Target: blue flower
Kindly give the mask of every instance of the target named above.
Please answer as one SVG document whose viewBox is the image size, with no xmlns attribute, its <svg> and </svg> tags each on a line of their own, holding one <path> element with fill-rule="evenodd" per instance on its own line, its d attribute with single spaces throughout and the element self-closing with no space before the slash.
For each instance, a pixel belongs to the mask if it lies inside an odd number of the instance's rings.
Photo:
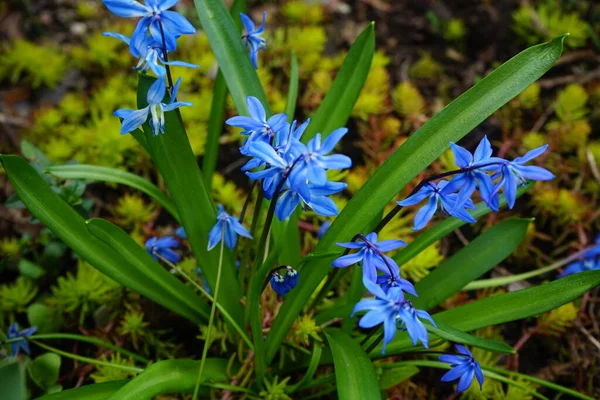
<svg viewBox="0 0 600 400">
<path fill-rule="evenodd" d="M 166 75 L 166 68 L 160 64 L 194 68 L 198 68 L 198 65 L 193 64 L 180 61 L 165 61 L 162 46 L 162 44 L 158 42 L 151 36 L 146 36 L 144 40 L 137 43 L 138 48 L 135 49 L 134 56 L 139 58 L 139 62 L 135 69 L 142 72 L 145 72 L 149 69 L 160 78 Z M 103 35 L 116 38 L 124 42 L 129 45 L 131 43 L 131 39 L 121 34 L 110 32 L 104 32 Z"/>
<path fill-rule="evenodd" d="M 384 338 L 382 350 L 382 354 L 384 354 L 386 345 L 394 339 L 399 324 L 401 329 L 406 330 L 415 346 L 420 340 L 425 348 L 428 348 L 428 334 L 425 327 L 419 318 L 423 318 L 429 320 L 435 327 L 435 323 L 427 312 L 415 309 L 409 300 L 404 300 L 404 295 L 402 291 L 399 287 L 390 288 L 386 294 L 382 288 L 368 279 L 363 279 L 364 286 L 377 298 L 362 300 L 357 303 L 353 311 L 352 316 L 358 312 L 368 310 L 368 312 L 359 320 L 359 326 L 363 328 L 370 328 L 383 323 L 384 329 Z"/>
<path fill-rule="evenodd" d="M 267 39 L 260 37 L 264 32 L 266 20 L 266 12 L 263 12 L 262 24 L 257 30 L 251 18 L 244 13 L 240 13 L 240 17 L 247 34 L 242 36 L 242 39 L 245 43 L 246 47 L 250 47 L 250 57 L 255 69 L 258 69 L 258 51 L 267 47 Z"/>
<path fill-rule="evenodd" d="M 223 205 L 218 205 L 218 209 L 219 213 L 217 217 L 217 222 L 209 233 L 208 251 L 212 249 L 220 242 L 222 236 L 224 236 L 225 245 L 230 249 L 232 249 L 236 246 L 237 240 L 237 236 L 240 235 L 252 239 L 251 235 L 238 220 L 238 219 L 231 216 L 225 211 Z"/>
<path fill-rule="evenodd" d="M 471 209 L 475 208 L 472 200 L 468 199 L 461 208 L 455 210 L 457 195 L 448 190 L 448 181 L 442 180 L 436 184 L 433 182 L 429 182 L 415 193 L 404 200 L 396 203 L 402 207 L 414 205 L 419 203 L 424 199 L 429 198 L 429 202 L 417 212 L 414 219 L 414 226 L 413 230 L 420 230 L 429 222 L 437 210 L 440 203 L 442 213 L 451 215 L 464 221 L 471 223 L 477 222 L 468 212 L 467 208 Z"/>
<path fill-rule="evenodd" d="M 337 193 L 342 190 L 347 186 L 345 183 L 337 182 L 327 182 L 323 185 L 304 184 L 301 180 L 296 186 L 301 188 L 301 191 L 296 191 L 293 186 L 283 190 L 281 195 L 278 200 L 275 211 L 278 219 L 282 221 L 289 217 L 294 211 L 300 202 L 311 209 L 317 214 L 321 216 L 336 216 L 338 213 L 338 209 L 334 201 L 327 196 Z"/>
<path fill-rule="evenodd" d="M 312 138 L 305 147 L 301 142 L 297 144 L 302 157 L 297 173 L 302 176 L 302 179 L 311 181 L 316 184 L 324 184 L 327 179 L 326 170 L 335 169 L 344 169 L 352 167 L 352 162 L 350 158 L 342 154 L 328 155 L 331 152 L 339 141 L 349 131 L 345 128 L 339 128 L 330 133 L 325 140 L 321 143 L 321 133 Z"/>
<path fill-rule="evenodd" d="M 152 128 L 154 137 L 164 132 L 164 113 L 171 111 L 183 106 L 191 106 L 193 103 L 185 102 L 179 102 L 175 101 L 181 80 L 180 77 L 174 87 L 171 96 L 171 101 L 167 104 L 163 103 L 162 101 L 166 93 L 166 84 L 164 78 L 158 78 L 151 86 L 148 91 L 147 96 L 148 107 L 138 110 L 131 110 L 121 109 L 114 112 L 114 115 L 123 119 L 121 130 L 121 134 L 126 134 L 136 129 L 147 121 L 149 116 L 151 116 L 149 123 Z"/>
<path fill-rule="evenodd" d="M 287 265 L 285 274 L 283 275 L 277 272 L 273 273 L 270 279 L 271 287 L 279 296 L 283 296 L 291 290 L 296 287 L 298 283 L 299 273 L 291 267 Z"/>
<path fill-rule="evenodd" d="M 452 369 L 445 374 L 440 380 L 444 382 L 449 382 L 458 379 L 457 392 L 459 393 L 464 391 L 470 387 L 474 377 L 476 377 L 481 391 L 484 380 L 483 374 L 479 363 L 474 358 L 471 353 L 466 347 L 457 344 L 455 347 L 461 355 L 443 355 L 439 357 L 440 361 L 451 364 Z"/>
<path fill-rule="evenodd" d="M 25 339 L 26 338 L 32 335 L 37 331 L 37 327 L 35 326 L 19 331 L 19 325 L 15 322 L 10 325 L 6 335 L 7 340 L 22 338 L 24 339 L 10 343 L 12 356 L 16 357 L 21 349 L 28 355 L 30 355 L 30 350 L 29 345 Z"/>
<path fill-rule="evenodd" d="M 525 164 L 544 153 L 549 145 L 545 145 L 527 152 L 524 156 L 509 161 L 498 158 L 490 158 L 490 160 L 498 163 L 498 165 L 491 166 L 489 169 L 498 171 L 492 176 L 492 179 L 500 178 L 494 189 L 494 194 L 498 192 L 502 188 L 508 204 L 512 210 L 516 199 L 516 194 L 518 186 L 524 186 L 529 180 L 542 181 L 554 179 L 555 176 L 549 171 L 539 166 L 526 166 Z"/>
<path fill-rule="evenodd" d="M 464 172 L 455 176 L 447 185 L 447 193 L 459 191 L 452 212 L 458 212 L 471 197 L 476 188 L 478 188 L 482 198 L 487 205 L 494 211 L 498 211 L 499 201 L 498 196 L 494 193 L 494 186 L 492 180 L 489 175 L 478 167 L 484 168 L 489 165 L 492 152 L 491 145 L 486 135 L 480 142 L 474 154 L 454 143 L 450 144 L 453 152 L 456 165 Z"/>
<path fill-rule="evenodd" d="M 180 260 L 180 256 L 173 250 L 179 246 L 179 242 L 175 238 L 171 236 L 165 236 L 159 239 L 157 237 L 153 237 L 146 241 L 145 246 L 148 253 L 157 261 L 162 258 L 172 263 L 176 263 Z"/>
<path fill-rule="evenodd" d="M 102 0 L 107 8 L 114 14 L 120 17 L 134 18 L 141 17 L 134 31 L 130 44 L 130 51 L 137 56 L 135 52 L 139 48 L 139 44 L 145 40 L 149 29 L 151 35 L 157 42 L 162 44 L 161 23 L 164 34 L 166 47 L 168 51 L 174 51 L 176 48 L 176 41 L 179 36 L 183 34 L 192 34 L 196 32 L 195 28 L 182 16 L 176 12 L 167 10 L 177 4 L 178 0 L 146 0 L 145 6 L 134 0 Z"/>
<path fill-rule="evenodd" d="M 600 234 L 596 238 L 595 244 L 582 252 L 580 256 L 581 259 L 571 263 L 556 277 L 560 278 L 577 273 L 584 272 L 592 270 L 600 270 Z"/>
<path fill-rule="evenodd" d="M 372 282 L 376 282 L 378 269 L 389 275 L 399 276 L 399 268 L 393 259 L 382 254 L 396 249 L 402 246 L 406 246 L 406 243 L 401 240 L 386 240 L 378 242 L 377 233 L 371 232 L 366 237 L 366 241 L 342 243 L 335 243 L 339 246 L 349 249 L 360 249 L 358 252 L 342 256 L 333 261 L 332 266 L 338 268 L 344 268 L 362 261 L 363 275 L 363 280 L 368 280 Z M 383 259 L 380 254 L 384 257 Z"/>
<path fill-rule="evenodd" d="M 251 96 L 247 96 L 247 106 L 250 117 L 244 116 L 238 116 L 230 118 L 226 122 L 227 125 L 243 128 L 242 135 L 249 135 L 240 150 L 243 155 L 249 155 L 249 149 L 252 143 L 259 142 L 263 142 L 271 144 L 276 134 L 281 130 L 286 128 L 287 124 L 287 114 L 276 114 L 267 119 L 265 109 L 258 98 Z"/>
</svg>

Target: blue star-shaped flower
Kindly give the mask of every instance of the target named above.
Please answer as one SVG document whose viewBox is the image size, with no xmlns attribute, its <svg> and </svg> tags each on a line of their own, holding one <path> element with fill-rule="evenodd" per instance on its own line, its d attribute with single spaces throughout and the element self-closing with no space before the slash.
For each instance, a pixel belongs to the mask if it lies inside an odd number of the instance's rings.
<svg viewBox="0 0 600 400">
<path fill-rule="evenodd" d="M 382 354 L 384 354 L 386 345 L 394 339 L 399 324 L 401 329 L 406 330 L 415 346 L 420 340 L 425 348 L 428 348 L 428 334 L 425 327 L 419 318 L 428 319 L 435 327 L 435 323 L 427 312 L 415 309 L 409 300 L 404 300 L 404 294 L 399 287 L 391 287 L 386 294 L 381 287 L 369 280 L 363 278 L 363 282 L 365 286 L 372 294 L 376 296 L 376 299 L 368 299 L 359 301 L 354 308 L 352 315 L 358 312 L 368 310 L 368 312 L 359 320 L 359 326 L 363 328 L 370 328 L 383 323 L 384 331 L 384 338 L 382 350 Z"/>
<path fill-rule="evenodd" d="M 112 114 L 122 119 L 121 134 L 126 134 L 133 131 L 146 122 L 150 116 L 150 125 L 153 131 L 153 135 L 164 134 L 164 113 L 171 111 L 183 106 L 192 106 L 192 103 L 175 101 L 181 80 L 180 77 L 174 87 L 171 96 L 171 101 L 167 104 L 163 103 L 162 101 L 166 93 L 166 84 L 164 78 L 158 78 L 151 86 L 148 91 L 147 96 L 148 106 L 139 110 L 131 110 L 121 109 L 116 111 Z"/>
<path fill-rule="evenodd" d="M 399 268 L 393 259 L 382 254 L 396 249 L 402 246 L 406 246 L 406 243 L 401 240 L 386 240 L 378 242 L 378 238 L 377 233 L 373 232 L 366 236 L 367 241 L 340 243 L 335 243 L 339 246 L 349 249 L 360 249 L 358 252 L 342 256 L 333 261 L 332 266 L 338 268 L 344 268 L 362 261 L 363 278 L 375 283 L 377 279 L 377 270 L 383 271 L 387 275 L 399 276 Z M 384 260 L 380 255 L 380 254 L 386 259 Z"/>
<path fill-rule="evenodd" d="M 440 204 L 442 213 L 451 215 L 455 217 L 470 223 L 477 222 L 468 212 L 467 208 L 471 209 L 475 208 L 472 200 L 468 199 L 461 208 L 455 209 L 457 194 L 449 190 L 447 181 L 442 180 L 437 183 L 429 182 L 415 193 L 404 200 L 396 203 L 402 207 L 414 205 L 419 203 L 424 199 L 429 198 L 429 202 L 417 212 L 414 219 L 414 226 L 413 230 L 419 230 L 426 226 L 437 210 Z"/>
<path fill-rule="evenodd" d="M 445 374 L 441 379 L 444 382 L 449 382 L 458 379 L 457 392 L 459 393 L 468 389 L 472 382 L 474 377 L 476 377 L 481 391 L 484 380 L 483 374 L 480 365 L 474 358 L 471 353 L 466 347 L 457 344 L 455 347 L 461 355 L 443 355 L 439 357 L 440 361 L 451 364 L 452 369 Z"/>
<path fill-rule="evenodd" d="M 267 119 L 265 110 L 259 99 L 252 96 L 247 96 L 247 107 L 251 117 L 243 116 L 238 116 L 230 118 L 226 122 L 227 125 L 238 127 L 243 129 L 242 134 L 249 135 L 240 150 L 243 155 L 249 155 L 249 149 L 252 143 L 261 142 L 272 144 L 275 136 L 279 131 L 286 128 L 287 124 L 287 114 L 276 114 Z"/>
<path fill-rule="evenodd" d="M 180 256 L 173 250 L 179 246 L 179 242 L 171 236 L 165 236 L 159 239 L 157 237 L 153 237 L 147 240 L 145 244 L 146 249 L 149 254 L 157 261 L 162 258 L 172 263 L 176 263 L 180 260 Z"/>
<path fill-rule="evenodd" d="M 21 349 L 28 355 L 30 355 L 30 350 L 29 345 L 25 339 L 25 338 L 29 337 L 35 333 L 38 328 L 35 326 L 19 331 L 19 325 L 15 322 L 10 325 L 6 335 L 7 340 L 22 338 L 24 340 L 20 340 L 10 343 L 12 356 L 16 357 Z"/>
<path fill-rule="evenodd" d="M 181 15 L 176 12 L 168 10 L 177 4 L 178 0 L 145 0 L 145 6 L 134 0 L 102 0 L 107 8 L 114 14 L 120 17 L 132 18 L 141 17 L 132 35 L 130 46 L 130 50 L 136 57 L 140 54 L 135 52 L 140 48 L 140 43 L 144 42 L 148 33 L 148 28 L 155 41 L 162 44 L 161 23 L 165 39 L 165 43 L 168 51 L 175 51 L 177 38 L 183 34 L 192 34 L 196 32 L 195 28 Z"/>
<path fill-rule="evenodd" d="M 256 28 L 254 23 L 250 17 L 243 13 L 240 13 L 241 20 L 247 34 L 241 36 L 246 46 L 250 48 L 250 57 L 255 69 L 258 69 L 258 51 L 267 47 L 267 40 L 261 36 L 264 32 L 266 20 L 266 12 L 263 12 L 262 22 L 259 28 Z"/>
<path fill-rule="evenodd" d="M 222 236 L 224 236 L 225 245 L 230 249 L 232 249 L 236 246 L 237 240 L 237 236 L 240 235 L 252 239 L 251 234 L 243 226 L 238 219 L 229 215 L 224 209 L 223 205 L 218 205 L 218 209 L 219 213 L 217 217 L 217 222 L 213 227 L 209 233 L 208 251 L 212 249 L 221 241 Z"/>
</svg>

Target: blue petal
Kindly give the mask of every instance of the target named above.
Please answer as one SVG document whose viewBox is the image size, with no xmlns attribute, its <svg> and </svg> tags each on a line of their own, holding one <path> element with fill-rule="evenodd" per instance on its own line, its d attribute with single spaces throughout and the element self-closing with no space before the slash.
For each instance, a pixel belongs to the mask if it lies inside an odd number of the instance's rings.
<svg viewBox="0 0 600 400">
<path fill-rule="evenodd" d="M 180 260 L 180 256 L 174 251 L 171 249 L 166 248 L 164 249 L 160 249 L 156 252 L 168 261 L 172 263 L 176 263 Z"/>
<path fill-rule="evenodd" d="M 208 249 L 209 251 L 213 249 L 219 242 L 221 239 L 223 226 L 223 222 L 220 220 L 218 220 L 209 233 Z"/>
<path fill-rule="evenodd" d="M 333 155 L 320 157 L 320 161 L 325 169 L 336 170 L 351 168 L 352 164 L 352 160 L 347 156 L 340 154 Z"/>
<path fill-rule="evenodd" d="M 230 220 L 231 225 L 233 229 L 237 234 L 245 237 L 250 239 L 254 239 L 253 238 L 249 231 L 241 224 L 237 218 L 232 217 Z"/>
<path fill-rule="evenodd" d="M 397 202 L 397 204 L 404 207 L 407 206 L 411 206 L 419 203 L 423 200 L 428 197 L 433 193 L 433 188 L 428 185 L 423 187 L 416 193 L 410 196 L 404 200 Z"/>
<path fill-rule="evenodd" d="M 123 134 L 129 133 L 145 123 L 148 118 L 149 108 L 147 107 L 140 110 L 133 111 L 123 120 L 120 133 Z"/>
<path fill-rule="evenodd" d="M 157 1 L 157 6 L 159 10 L 164 11 L 169 9 L 170 8 L 171 8 L 177 4 L 179 0 L 155 0 L 153 1 Z M 146 3 L 148 3 L 148 0 L 146 0 Z"/>
<path fill-rule="evenodd" d="M 336 216 L 339 212 L 337 206 L 333 200 L 327 197 L 323 196 L 312 196 L 311 200 L 308 204 L 318 215 L 326 217 Z"/>
<path fill-rule="evenodd" d="M 237 242 L 237 236 L 236 232 L 232 228 L 230 224 L 230 220 L 229 218 L 225 224 L 225 234 L 224 236 L 225 244 L 229 249 L 233 249 L 235 246 Z"/>
<path fill-rule="evenodd" d="M 267 121 L 267 122 L 271 129 L 275 132 L 279 132 L 279 131 L 284 129 L 287 125 L 287 114 L 281 113 L 280 114 L 276 114 L 270 117 Z"/>
<path fill-rule="evenodd" d="M 463 374 L 459 380 L 457 387 L 457 392 L 462 392 L 466 390 L 470 387 L 473 380 L 474 373 L 474 369 L 472 368 L 468 368 L 466 372 Z"/>
<path fill-rule="evenodd" d="M 232 126 L 239 127 L 247 131 L 250 131 L 263 129 L 263 124 L 259 122 L 252 118 L 245 116 L 235 116 L 225 121 L 228 125 Z"/>
<path fill-rule="evenodd" d="M 482 389 L 482 388 L 484 381 L 484 377 L 480 366 L 478 362 L 475 362 L 475 367 L 474 372 L 480 387 L 480 392 Z"/>
<path fill-rule="evenodd" d="M 382 307 L 383 307 L 388 303 L 384 300 L 374 299 L 366 299 L 359 301 L 355 306 L 351 315 L 352 316 L 358 312 L 367 310 L 371 310 L 376 309 Z"/>
<path fill-rule="evenodd" d="M 437 209 L 437 196 L 432 196 L 426 206 L 424 206 L 416 213 L 414 221 L 414 226 L 413 230 L 419 230 L 426 226 L 431 219 L 435 213 Z"/>
<path fill-rule="evenodd" d="M 262 104 L 258 98 L 251 96 L 247 96 L 247 107 L 250 114 L 252 118 L 263 123 L 266 123 L 266 115 L 265 110 Z"/>
<path fill-rule="evenodd" d="M 166 112 L 168 112 L 181 107 L 186 106 L 192 106 L 194 105 L 190 102 L 173 102 L 163 107 L 163 111 Z"/>
<path fill-rule="evenodd" d="M 468 371 L 469 367 L 469 363 L 463 363 L 453 368 L 442 376 L 441 381 L 446 382 L 454 381 L 455 380 L 459 378 Z"/>
<path fill-rule="evenodd" d="M 382 252 L 388 252 L 399 248 L 407 245 L 404 241 L 400 240 L 385 240 L 377 243 L 377 248 Z"/>
<path fill-rule="evenodd" d="M 456 355 L 446 354 L 439 357 L 438 360 L 443 362 L 448 363 L 454 366 L 455 365 L 460 365 L 464 363 L 465 363 L 465 358 L 462 356 Z"/>
<path fill-rule="evenodd" d="M 348 128 L 339 128 L 330 133 L 325 139 L 321 145 L 319 152 L 322 155 L 328 154 L 334 149 L 336 145 L 347 132 L 348 132 Z"/>
<path fill-rule="evenodd" d="M 277 202 L 275 211 L 278 219 L 282 221 L 289 217 L 294 211 L 300 202 L 300 197 L 295 191 L 288 190 L 283 193 Z"/>
<path fill-rule="evenodd" d="M 516 199 L 516 195 L 518 184 L 517 180 L 512 171 L 505 171 L 504 194 L 510 209 L 512 209 L 515 203 Z"/>
<path fill-rule="evenodd" d="M 482 162 L 490 158 L 492 154 L 492 150 L 491 145 L 489 141 L 485 135 L 484 137 L 480 142 L 474 154 L 474 161 L 475 165 L 480 162 Z"/>
<path fill-rule="evenodd" d="M 359 324 L 360 328 L 370 328 L 380 324 L 385 320 L 386 314 L 380 310 L 371 310 L 360 319 Z"/>
<path fill-rule="evenodd" d="M 143 5 L 133 0 L 103 0 L 103 2 L 109 10 L 114 14 L 120 17 L 141 17 L 147 15 L 152 11 Z"/>
<path fill-rule="evenodd" d="M 523 178 L 531 180 L 540 181 L 551 180 L 555 178 L 554 174 L 547 170 L 541 167 L 537 166 L 512 166 Z"/>
<path fill-rule="evenodd" d="M 162 11 L 161 14 L 161 19 L 165 28 L 169 29 L 172 33 L 187 34 L 192 34 L 196 32 L 196 30 L 190 22 L 184 17 L 180 14 L 176 12 L 172 11 Z"/>
<path fill-rule="evenodd" d="M 472 353 L 464 346 L 459 344 L 456 344 L 455 347 L 460 354 L 470 357 L 472 357 Z"/>
<path fill-rule="evenodd" d="M 273 147 L 266 143 L 262 142 L 255 142 L 250 145 L 249 151 L 250 155 L 261 159 L 267 163 L 273 166 L 285 169 L 287 166 L 285 162 L 276 152 Z"/>
<path fill-rule="evenodd" d="M 165 97 L 166 89 L 166 83 L 164 78 L 158 78 L 150 87 L 147 94 L 147 101 L 149 105 L 153 105 L 160 104 Z"/>
<path fill-rule="evenodd" d="M 336 259 L 332 262 L 332 266 L 338 268 L 344 268 L 359 262 L 363 259 L 363 255 L 359 251 L 358 253 L 350 254 L 343 256 L 340 257 Z"/>
<path fill-rule="evenodd" d="M 164 236 L 156 241 L 154 245 L 158 248 L 160 249 L 167 248 L 178 247 L 179 243 L 176 239 L 171 236 Z"/>
<path fill-rule="evenodd" d="M 248 34 L 249 34 L 254 31 L 255 27 L 254 23 L 250 17 L 243 13 L 240 13 L 240 17 L 243 25 L 247 33 Z"/>
<path fill-rule="evenodd" d="M 521 157 L 519 157 L 512 162 L 523 164 L 535 158 L 536 158 L 542 154 L 547 150 L 548 146 L 547 144 L 542 146 L 535 149 L 531 150 Z"/>
<path fill-rule="evenodd" d="M 384 322 L 384 339 L 382 349 L 382 354 L 384 354 L 386 345 L 391 342 L 394 338 L 396 333 L 397 327 L 394 314 L 389 314 Z"/>
<path fill-rule="evenodd" d="M 452 151 L 454 155 L 455 163 L 458 167 L 463 168 L 470 166 L 473 162 L 473 157 L 471 153 L 466 149 L 451 142 L 450 144 Z"/>
<path fill-rule="evenodd" d="M 102 34 L 103 36 L 112 37 L 116 38 L 124 42 L 128 45 L 130 44 L 130 38 L 124 35 L 118 33 L 108 32 L 103 32 Z"/>
<path fill-rule="evenodd" d="M 139 20 L 133 33 L 132 34 L 129 46 L 131 54 L 139 58 L 141 54 L 146 54 L 147 50 L 147 38 L 148 28 L 152 21 L 152 17 L 147 16 Z"/>
</svg>

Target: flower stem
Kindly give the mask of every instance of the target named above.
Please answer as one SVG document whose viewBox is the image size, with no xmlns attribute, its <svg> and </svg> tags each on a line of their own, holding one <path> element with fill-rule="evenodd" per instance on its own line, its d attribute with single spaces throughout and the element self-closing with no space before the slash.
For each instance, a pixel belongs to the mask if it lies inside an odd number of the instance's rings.
<svg viewBox="0 0 600 400">
<path fill-rule="evenodd" d="M 192 398 L 194 400 L 197 398 L 202 376 L 210 343 L 210 338 L 212 331 L 217 305 L 217 301 L 220 287 L 220 283 L 224 251 L 225 231 L 225 227 L 223 227 L 221 236 L 220 253 L 215 288 L 215 294 L 210 313 L 207 331 L 206 339 L 204 344 L 202 356 L 199 370 Z"/>
<path fill-rule="evenodd" d="M 164 61 L 168 63 L 168 55 L 165 36 L 164 33 L 164 29 L 161 21 L 159 20 L 158 19 L 159 24 L 162 41 L 162 46 Z M 174 86 L 172 77 L 169 64 L 165 64 L 166 71 L 170 89 L 173 89 Z M 175 99 L 172 100 L 175 101 Z"/>
</svg>

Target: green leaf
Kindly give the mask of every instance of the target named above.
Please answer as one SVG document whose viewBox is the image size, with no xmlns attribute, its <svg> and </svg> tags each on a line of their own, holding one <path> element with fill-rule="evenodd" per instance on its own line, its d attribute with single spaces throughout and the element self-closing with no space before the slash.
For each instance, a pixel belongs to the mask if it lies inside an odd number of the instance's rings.
<svg viewBox="0 0 600 400">
<path fill-rule="evenodd" d="M 288 91 L 286 107 L 287 120 L 290 124 L 293 121 L 297 103 L 299 81 L 298 64 L 297 58 L 294 52 L 292 52 L 291 57 L 291 62 L 290 79 Z"/>
<path fill-rule="evenodd" d="M 546 72 L 561 55 L 564 36 L 550 42 L 529 48 L 502 65 L 442 110 L 416 132 L 393 154 L 379 167 L 368 181 L 347 204 L 316 247 L 315 253 L 325 253 L 341 249 L 334 243 L 347 241 L 362 230 L 407 184 L 445 151 L 451 142 L 456 142 L 483 121 L 495 111 L 526 88 Z M 289 293 L 270 330 L 267 339 L 267 358 L 269 362 L 274 358 L 294 321 L 324 277 L 331 271 L 329 263 L 315 261 L 305 264 L 302 270 L 302 281 L 295 290 Z"/>
<path fill-rule="evenodd" d="M 367 399 L 377 399 L 381 398 L 377 376 L 371 362 L 366 354 L 359 344 L 346 334 L 339 330 L 332 329 L 325 332 L 333 356 L 338 398 L 348 400 L 356 399 L 360 400 Z"/>
<path fill-rule="evenodd" d="M 246 96 L 253 96 L 258 98 L 264 106 L 268 117 L 270 111 L 266 97 L 255 70 L 250 59 L 249 54 L 242 41 L 233 19 L 239 22 L 239 14 L 232 18 L 222 0 L 193 0 L 204 31 L 210 43 L 220 68 L 240 115 L 248 115 L 246 104 Z"/>
<path fill-rule="evenodd" d="M 414 306 L 419 309 L 429 310 L 459 291 L 468 283 L 476 279 L 494 267 L 512 253 L 518 246 L 525 236 L 531 220 L 527 219 L 509 219 L 501 222 L 482 234 L 432 271 L 414 286 L 419 296 L 413 300 Z"/>
<path fill-rule="evenodd" d="M 202 269 L 210 287 L 214 292 L 219 261 L 219 250 L 208 251 L 208 234 L 216 222 L 216 209 L 206 188 L 195 156 L 190 146 L 180 115 L 175 111 L 165 113 L 165 133 L 154 137 L 148 124 L 144 124 L 143 128 L 151 150 L 153 161 L 166 182 L 167 188 L 176 207 L 196 260 Z M 230 252 L 226 250 L 222 268 L 221 289 L 229 294 L 218 300 L 221 304 L 236 321 L 241 325 L 243 320 L 243 310 L 240 302 L 242 292 L 237 280 L 235 267 Z M 141 75 L 139 79 L 138 92 L 138 105 L 141 109 L 146 106 L 146 93 L 155 79 L 150 77 Z"/>
<path fill-rule="evenodd" d="M 17 360 L 9 359 L 10 360 L 0 361 L 0 388 L 2 388 L 2 397 L 11 400 L 27 400 L 27 394 L 25 374 L 23 365 Z"/>
<path fill-rule="evenodd" d="M 37 326 L 37 333 L 44 333 L 59 330 L 62 324 L 62 316 L 54 311 L 44 304 L 40 303 L 33 303 L 27 309 L 27 315 L 29 323 L 29 326 Z"/>
<path fill-rule="evenodd" d="M 50 161 L 47 158 L 44 153 L 39 150 L 36 146 L 26 140 L 21 140 L 21 152 L 25 158 L 26 158 L 30 161 L 37 163 L 42 167 L 46 167 L 50 165 Z"/>
<path fill-rule="evenodd" d="M 370 23 L 363 31 L 351 47 L 333 83 L 314 116 L 311 117 L 311 122 L 302 138 L 305 143 L 320 132 L 325 137 L 335 129 L 343 127 L 346 123 L 365 83 L 369 72 L 375 48 L 375 42 L 374 23 Z"/>
<path fill-rule="evenodd" d="M 209 191 L 212 186 L 213 175 L 216 169 L 219 151 L 219 140 L 223 131 L 223 124 L 226 108 L 227 85 L 220 69 L 214 84 L 212 102 L 207 131 L 206 142 L 202 165 L 202 170 L 206 186 Z M 245 11 L 246 5 L 244 0 L 235 0 L 231 8 L 231 14 L 234 19 L 239 16 L 239 13 Z M 237 29 L 241 31 L 241 21 L 238 17 Z"/>
<path fill-rule="evenodd" d="M 302 387 L 311 380 L 315 373 L 319 365 L 323 349 L 321 343 L 315 342 L 313 345 L 313 349 L 307 370 L 305 374 L 302 379 L 292 386 L 288 386 L 286 390 L 287 393 L 292 393 L 298 389 Z"/>
<path fill-rule="evenodd" d="M 69 165 L 51 166 L 46 169 L 46 171 L 62 179 L 80 179 L 88 181 L 96 181 L 122 184 L 138 190 L 148 195 L 162 206 L 179 222 L 179 219 L 175 205 L 166 194 L 152 183 L 134 174 L 118 169 L 91 165 L 79 164 L 67 164 Z"/>
<path fill-rule="evenodd" d="M 421 234 L 405 248 L 398 252 L 393 258 L 399 266 L 404 264 L 431 245 L 455 230 L 466 224 L 466 222 L 457 218 L 445 218 L 444 220 L 437 223 L 431 228 Z M 476 204 L 476 209 L 469 212 L 474 219 L 478 219 L 492 211 L 483 202 Z M 517 189 L 517 199 L 525 193 L 533 186 L 530 184 Z M 499 208 L 504 207 L 507 203 L 504 195 L 500 195 L 500 199 Z"/>
<path fill-rule="evenodd" d="M 553 282 L 526 289 L 494 296 L 479 300 L 442 312 L 432 315 L 434 321 L 452 325 L 456 329 L 467 332 L 485 327 L 504 323 L 538 315 L 557 308 L 571 301 L 600 285 L 600 271 L 589 271 L 562 278 Z M 402 333 L 386 346 L 386 356 L 414 349 L 406 333 Z M 377 357 L 377 349 L 370 354 Z"/>
<path fill-rule="evenodd" d="M 22 158 L 18 156 L 0 156 L 1 161 L 15 190 L 26 206 L 40 221 L 84 260 L 98 270 L 126 287 L 143 295 L 160 304 L 167 305 L 173 304 L 173 300 L 169 298 L 169 303 L 163 303 L 166 297 L 162 288 L 157 287 L 147 276 L 110 247 L 89 232 L 85 220 L 47 185 L 38 173 Z M 183 316 L 199 324 L 203 318 L 199 313 L 187 313 Z"/>
<path fill-rule="evenodd" d="M 388 390 L 409 379 L 413 376 L 417 374 L 420 370 L 415 366 L 409 365 L 399 366 L 395 366 L 387 369 L 385 365 L 383 371 L 379 378 L 379 386 L 381 390 Z"/>
<path fill-rule="evenodd" d="M 517 352 L 510 346 L 501 342 L 477 337 L 452 327 L 451 326 L 441 322 L 436 322 L 437 328 L 427 323 L 425 325 L 428 332 L 432 333 L 439 337 L 447 340 L 451 342 L 458 343 L 483 349 L 498 353 L 514 354 Z"/>
<path fill-rule="evenodd" d="M 28 260 L 23 258 L 23 259 L 19 260 L 18 269 L 20 274 L 33 280 L 36 280 L 42 277 L 46 274 L 46 270 L 34 263 Z"/>
<path fill-rule="evenodd" d="M 56 383 L 58 379 L 61 365 L 61 358 L 57 354 L 51 353 L 46 353 L 37 357 L 28 367 L 29 376 L 41 389 L 47 390 Z"/>
<path fill-rule="evenodd" d="M 162 394 L 177 393 L 192 393 L 196 382 L 200 361 L 180 359 L 178 360 L 170 360 L 160 361 L 144 370 L 141 374 L 132 379 L 122 387 L 112 394 L 108 399 L 113 400 L 148 400 Z M 202 378 L 202 382 L 228 382 L 227 367 L 228 361 L 224 359 L 207 358 Z M 208 392 L 205 386 L 201 386 L 200 395 L 207 396 Z"/>
<path fill-rule="evenodd" d="M 46 395 L 35 400 L 83 400 L 81 399 L 90 400 L 106 400 L 114 393 L 126 384 L 129 380 L 119 380 L 117 381 L 113 381 L 89 385 L 63 391 L 56 394 Z"/>
<path fill-rule="evenodd" d="M 122 268 L 134 268 L 136 272 L 145 276 L 144 282 L 147 288 L 157 292 L 154 300 L 180 315 L 186 316 L 195 321 L 199 319 L 208 319 L 209 305 L 191 289 L 155 261 L 144 248 L 140 246 L 125 232 L 120 228 L 104 219 L 92 219 L 87 221 L 87 225 L 90 232 L 120 255 L 127 261 L 128 265 Z"/>
</svg>

